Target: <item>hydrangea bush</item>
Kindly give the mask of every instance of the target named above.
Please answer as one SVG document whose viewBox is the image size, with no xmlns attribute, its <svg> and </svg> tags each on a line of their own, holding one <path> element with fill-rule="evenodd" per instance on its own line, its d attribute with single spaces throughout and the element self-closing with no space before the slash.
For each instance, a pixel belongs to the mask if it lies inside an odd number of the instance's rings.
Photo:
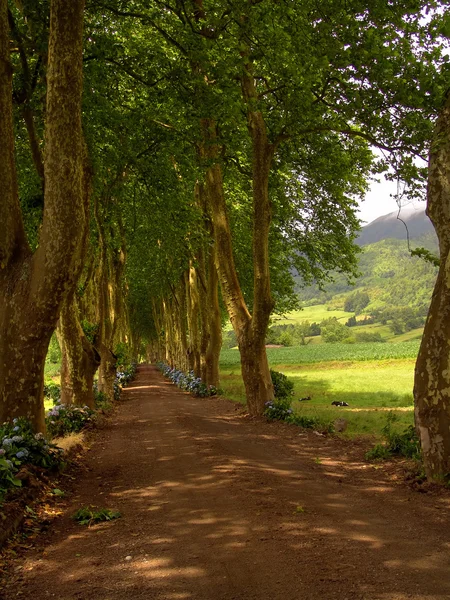
<svg viewBox="0 0 450 600">
<path fill-rule="evenodd" d="M 95 412 L 86 406 L 80 407 L 73 405 L 57 404 L 47 412 L 46 419 L 47 432 L 53 437 L 59 437 L 74 432 L 78 432 L 89 424 L 93 423 L 95 419 Z"/>
<path fill-rule="evenodd" d="M 29 422 L 23 418 L 17 418 L 11 423 L 4 423 L 0 428 L 0 502 L 2 501 L 8 489 L 14 486 L 21 487 L 21 480 L 15 476 L 23 464 L 31 464 L 45 468 L 54 468 L 62 462 L 62 450 L 52 443 L 41 433 L 34 433 Z"/>
<path fill-rule="evenodd" d="M 308 417 L 297 414 L 291 409 L 294 384 L 282 373 L 271 370 L 270 372 L 274 388 L 275 400 L 266 402 L 264 414 L 270 421 L 277 420 L 284 421 L 301 427 L 322 430 L 329 432 L 333 432 L 333 425 L 330 423 L 323 423 L 320 419 L 313 417 Z"/>
<path fill-rule="evenodd" d="M 166 377 L 181 389 L 189 392 L 195 396 L 200 397 L 208 397 L 217 395 L 218 389 L 214 386 L 208 386 L 198 377 L 196 377 L 193 371 L 186 373 L 178 369 L 171 367 L 165 363 L 159 362 L 157 365 L 164 375 Z"/>
<path fill-rule="evenodd" d="M 116 381 L 120 386 L 125 387 L 128 383 L 134 379 L 137 367 L 136 363 L 131 363 L 127 368 L 117 371 L 116 377 Z"/>
</svg>

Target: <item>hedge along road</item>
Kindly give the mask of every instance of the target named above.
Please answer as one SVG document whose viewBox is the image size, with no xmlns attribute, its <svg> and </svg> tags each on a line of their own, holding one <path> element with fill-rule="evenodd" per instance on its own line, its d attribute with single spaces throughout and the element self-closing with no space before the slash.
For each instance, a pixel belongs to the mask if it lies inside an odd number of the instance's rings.
<svg viewBox="0 0 450 600">
<path fill-rule="evenodd" d="M 375 469 L 360 460 L 362 450 L 358 446 L 281 424 L 245 417 L 233 403 L 220 398 L 196 399 L 165 381 L 155 367 L 140 367 L 137 378 L 125 392 L 125 401 L 106 428 L 99 433 L 87 457 L 87 468 L 78 481 L 65 513 L 55 521 L 51 531 L 38 541 L 39 550 L 31 551 L 14 570 L 22 575 L 4 588 L 2 598 L 110 600 L 140 599 L 195 600 L 233 599 L 338 600 L 447 600 L 450 596 L 450 529 L 448 525 L 449 494 L 419 494 L 381 469 Z M 70 517 L 78 508 L 89 505 L 119 509 L 122 518 L 87 528 L 76 524 Z"/>
</svg>

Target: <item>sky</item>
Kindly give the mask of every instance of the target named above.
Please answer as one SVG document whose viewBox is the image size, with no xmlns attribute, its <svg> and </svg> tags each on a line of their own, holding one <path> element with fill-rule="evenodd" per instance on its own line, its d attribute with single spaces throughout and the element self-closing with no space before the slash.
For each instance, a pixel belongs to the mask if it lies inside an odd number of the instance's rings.
<svg viewBox="0 0 450 600">
<path fill-rule="evenodd" d="M 359 218 L 364 221 L 363 225 L 367 224 L 379 217 L 398 210 L 398 207 L 393 196 L 397 190 L 397 185 L 395 182 L 385 181 L 381 178 L 380 183 L 373 183 L 364 201 L 360 202 L 360 207 L 358 213 Z M 425 202 L 414 202 L 412 206 L 417 209 L 425 209 Z"/>
</svg>

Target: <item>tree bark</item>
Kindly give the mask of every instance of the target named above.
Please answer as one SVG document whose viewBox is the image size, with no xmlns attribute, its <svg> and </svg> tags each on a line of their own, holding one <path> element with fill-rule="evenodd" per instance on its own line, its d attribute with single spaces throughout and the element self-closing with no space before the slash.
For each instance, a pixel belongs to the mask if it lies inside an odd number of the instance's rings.
<svg viewBox="0 0 450 600">
<path fill-rule="evenodd" d="M 93 389 L 94 375 L 100 363 L 100 357 L 97 351 L 87 338 L 80 324 L 79 317 L 79 310 L 74 293 L 63 303 L 58 326 L 59 332 L 64 348 L 64 352 L 67 364 L 67 373 L 65 377 L 61 376 L 61 401 L 65 404 L 74 404 L 80 406 L 87 406 L 92 409 L 96 408 Z"/>
<path fill-rule="evenodd" d="M 270 280 L 268 256 L 268 238 L 270 222 L 270 205 L 268 193 L 268 180 L 273 149 L 268 143 L 262 115 L 251 113 L 248 118 L 253 145 L 253 250 L 254 272 L 254 300 L 253 317 L 250 313 L 244 299 L 238 278 L 233 255 L 231 232 L 228 220 L 224 192 L 221 165 L 217 161 L 207 169 L 205 182 L 209 208 L 214 234 L 214 256 L 223 296 L 231 322 L 237 338 L 240 352 L 242 375 L 246 392 L 247 405 L 250 415 L 263 415 L 266 402 L 273 400 L 274 395 L 265 345 L 265 338 L 273 303 L 270 291 Z M 217 160 L 219 153 L 217 141 L 216 125 L 213 120 L 206 119 L 202 122 L 204 139 L 206 144 L 205 157 L 210 160 Z"/>
<path fill-rule="evenodd" d="M 200 300 L 198 286 L 197 272 L 191 260 L 190 264 L 188 280 L 189 300 L 188 306 L 189 306 L 188 316 L 189 336 L 190 341 L 189 346 L 189 353 L 193 360 L 192 363 L 192 367 L 196 377 L 201 377 L 201 362 L 200 358 L 201 354 L 201 341 L 199 324 L 200 312 Z"/>
<path fill-rule="evenodd" d="M 207 293 L 206 296 L 208 311 L 208 321 L 209 329 L 208 342 L 206 350 L 206 371 L 204 380 L 207 385 L 211 385 L 218 388 L 220 384 L 219 363 L 220 354 L 222 343 L 222 331 L 221 314 L 219 300 L 218 278 L 216 266 L 213 253 L 211 252 L 208 259 Z"/>
<path fill-rule="evenodd" d="M 416 427 L 420 436 L 426 475 L 431 479 L 442 479 L 449 476 L 450 472 L 450 254 L 450 99 L 449 97 L 437 121 L 429 157 L 429 167 L 427 197 L 427 213 L 431 220 L 438 236 L 440 253 L 440 266 L 416 364 L 414 388 Z"/>
<path fill-rule="evenodd" d="M 84 0 L 74 0 L 68 3 L 63 0 L 53 0 L 51 6 L 48 60 L 44 167 L 45 171 L 44 217 L 37 251 L 32 255 L 25 238 L 18 197 L 14 153 L 12 110 L 11 70 L 8 45 L 7 0 L 0 0 L 0 179 L 2 183 L 0 201 L 0 296 L 2 300 L 0 307 L 0 422 L 20 416 L 28 418 L 37 430 L 44 431 L 43 390 L 43 378 L 46 353 L 51 335 L 55 328 L 62 302 L 75 285 L 82 266 L 83 242 L 88 224 L 89 179 L 81 123 L 82 65 L 83 20 Z"/>
</svg>

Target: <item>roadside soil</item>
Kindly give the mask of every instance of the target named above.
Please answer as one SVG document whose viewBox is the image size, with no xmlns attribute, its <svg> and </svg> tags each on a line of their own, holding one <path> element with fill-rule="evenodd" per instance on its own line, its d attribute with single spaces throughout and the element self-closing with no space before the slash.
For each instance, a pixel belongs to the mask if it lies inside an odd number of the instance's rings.
<svg viewBox="0 0 450 600">
<path fill-rule="evenodd" d="M 72 486 L 67 486 L 63 511 L 46 534 L 41 534 L 24 556 L 10 560 L 8 575 L 0 590 L 0 599 L 67 600 L 357 600 L 450 600 L 450 494 L 433 488 L 408 486 L 399 467 L 371 465 L 363 461 L 364 448 L 359 444 L 245 416 L 238 405 L 221 398 L 204 399 L 191 397 L 165 380 L 155 367 L 141 366 L 136 379 L 124 392 L 122 405 L 106 427 L 98 433 Z M 88 527 L 80 526 L 70 518 L 78 508 L 91 505 L 121 511 L 121 519 Z"/>
</svg>

